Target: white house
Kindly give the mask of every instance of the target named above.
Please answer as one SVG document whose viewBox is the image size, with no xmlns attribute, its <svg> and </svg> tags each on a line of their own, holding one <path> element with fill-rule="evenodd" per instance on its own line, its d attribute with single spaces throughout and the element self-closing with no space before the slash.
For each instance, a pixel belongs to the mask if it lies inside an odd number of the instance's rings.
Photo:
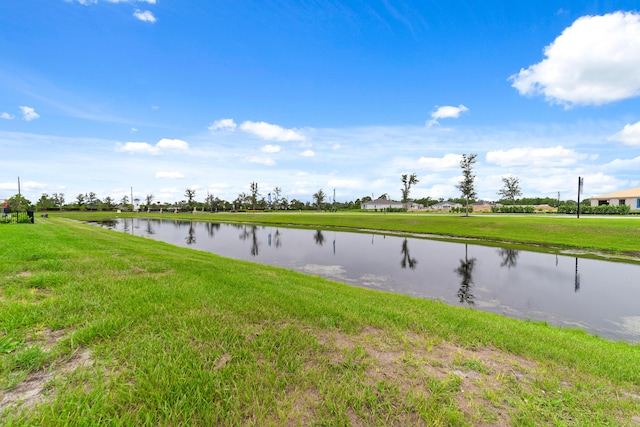
<svg viewBox="0 0 640 427">
<path fill-rule="evenodd" d="M 403 203 L 385 199 L 375 199 L 377 200 L 372 200 L 361 204 L 361 209 L 370 210 L 375 210 L 396 209 L 400 209 L 404 207 Z"/>
<path fill-rule="evenodd" d="M 640 187 L 634 188 L 611 193 L 603 195 L 590 197 L 591 206 L 610 205 L 614 206 L 625 205 L 630 206 L 631 211 L 640 211 Z"/>
<path fill-rule="evenodd" d="M 460 208 L 464 206 L 461 204 L 449 201 L 443 201 L 430 206 L 430 209 L 437 210 L 444 210 L 448 211 L 452 209 L 453 208 Z"/>
</svg>

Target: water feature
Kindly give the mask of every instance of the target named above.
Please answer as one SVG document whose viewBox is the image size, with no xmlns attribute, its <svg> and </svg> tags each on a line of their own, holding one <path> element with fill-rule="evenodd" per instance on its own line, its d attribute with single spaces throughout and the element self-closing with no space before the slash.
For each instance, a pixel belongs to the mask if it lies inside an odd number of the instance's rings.
<svg viewBox="0 0 640 427">
<path fill-rule="evenodd" d="M 543 321 L 560 326 L 578 327 L 606 338 L 640 343 L 640 265 L 484 246 L 470 243 L 456 243 L 391 235 L 287 228 L 271 226 L 141 219 L 117 219 L 100 224 L 104 227 L 177 245 L 215 253 L 227 257 L 283 267 L 362 287 L 438 300 L 454 305 L 471 307 L 516 318 Z"/>
</svg>

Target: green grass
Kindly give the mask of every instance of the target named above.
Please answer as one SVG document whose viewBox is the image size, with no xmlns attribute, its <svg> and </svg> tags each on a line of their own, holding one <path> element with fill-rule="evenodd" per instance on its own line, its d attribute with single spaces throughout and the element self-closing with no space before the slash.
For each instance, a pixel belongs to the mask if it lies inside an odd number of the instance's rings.
<svg viewBox="0 0 640 427">
<path fill-rule="evenodd" d="M 0 403 L 0 425 L 310 425 L 634 425 L 640 412 L 640 346 L 607 341 L 576 330 L 562 330 L 538 323 L 520 321 L 425 300 L 355 288 L 295 272 L 228 259 L 57 218 L 37 219 L 35 225 L 1 225 L 3 244 L 0 248 Z M 19 403 L 21 389 L 38 382 L 42 383 L 31 406 Z"/>
</svg>

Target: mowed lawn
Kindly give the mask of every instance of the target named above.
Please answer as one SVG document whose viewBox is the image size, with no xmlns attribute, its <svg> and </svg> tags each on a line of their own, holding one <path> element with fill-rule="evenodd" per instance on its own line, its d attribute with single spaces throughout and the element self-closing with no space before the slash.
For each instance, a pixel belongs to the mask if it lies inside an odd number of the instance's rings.
<svg viewBox="0 0 640 427">
<path fill-rule="evenodd" d="M 233 260 L 57 218 L 37 219 L 34 225 L 0 225 L 0 425 L 375 425 L 577 425 L 640 425 L 640 346 L 594 338 L 583 331 L 559 329 L 535 322 L 524 322 L 431 301 L 360 289 L 282 269 Z M 574 247 L 571 234 L 598 234 L 597 220 L 551 219 L 546 233 L 532 224 L 537 218 L 437 217 L 439 233 L 433 229 L 431 216 L 334 214 L 238 215 L 223 218 L 294 224 L 348 227 L 488 238 L 526 242 L 514 238 L 517 231 L 541 244 Z M 596 245 L 587 248 L 632 254 L 631 246 L 602 237 Z M 631 233 L 634 218 L 607 221 L 623 235 Z"/>
</svg>

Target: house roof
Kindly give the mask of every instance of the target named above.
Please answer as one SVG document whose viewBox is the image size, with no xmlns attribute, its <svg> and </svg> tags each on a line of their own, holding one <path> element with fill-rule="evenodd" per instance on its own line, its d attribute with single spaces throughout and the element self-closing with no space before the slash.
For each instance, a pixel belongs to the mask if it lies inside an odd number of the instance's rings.
<svg viewBox="0 0 640 427">
<path fill-rule="evenodd" d="M 374 200 L 368 201 L 362 204 L 369 205 L 379 205 L 383 204 L 390 205 L 402 205 L 402 203 L 386 199 L 378 199 Z"/>
<path fill-rule="evenodd" d="M 640 187 L 624 190 L 603 195 L 597 196 L 592 196 L 591 199 L 613 199 L 620 198 L 618 199 L 629 198 L 635 198 L 640 197 Z"/>
</svg>

